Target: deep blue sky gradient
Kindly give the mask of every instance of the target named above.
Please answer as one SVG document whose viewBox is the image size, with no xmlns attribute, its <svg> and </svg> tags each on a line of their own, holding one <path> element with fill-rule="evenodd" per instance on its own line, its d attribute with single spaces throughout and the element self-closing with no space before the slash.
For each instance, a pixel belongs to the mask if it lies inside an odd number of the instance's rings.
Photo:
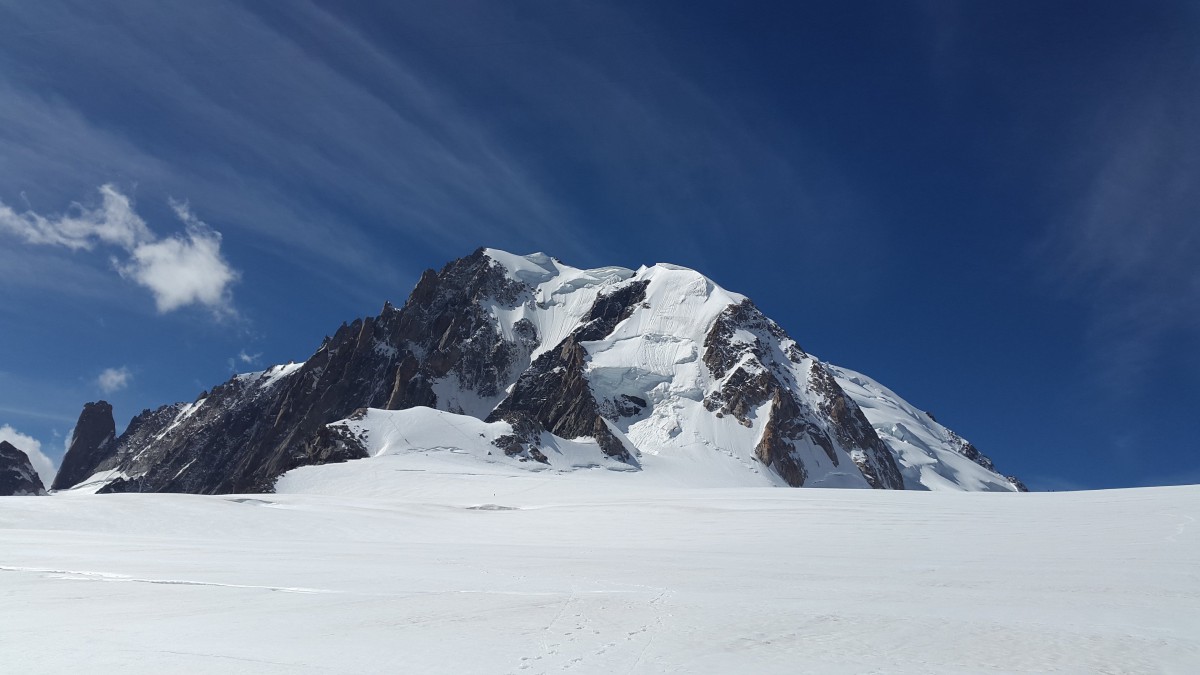
<svg viewBox="0 0 1200 675">
<path fill-rule="evenodd" d="M 193 397 L 232 373 L 308 356 L 340 323 L 404 300 L 421 271 L 485 245 L 523 253 L 541 249 L 577 266 L 678 262 L 751 297 L 814 355 L 870 374 L 976 443 L 999 467 L 1041 490 L 1200 482 L 1200 41 L 1200 6 L 1189 2 L 873 2 L 760 4 L 705 2 L 77 2 L 0 0 L 0 203 L 50 216 L 99 199 L 96 187 L 110 182 L 132 197 L 149 226 L 163 237 L 181 229 L 167 202 L 180 199 L 222 236 L 222 252 L 242 278 L 232 287 L 234 316 L 217 317 L 201 306 L 159 313 L 149 292 L 115 273 L 110 252 L 34 246 L 0 230 L 0 418 L 58 455 L 83 402 L 102 397 L 95 379 L 104 368 L 128 367 L 129 385 L 110 395 L 121 425 L 143 408 Z"/>
</svg>

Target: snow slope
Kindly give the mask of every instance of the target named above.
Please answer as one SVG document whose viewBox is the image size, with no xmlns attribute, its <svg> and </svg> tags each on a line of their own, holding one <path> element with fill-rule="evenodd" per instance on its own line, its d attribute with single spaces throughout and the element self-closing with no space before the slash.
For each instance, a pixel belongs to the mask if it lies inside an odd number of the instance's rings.
<svg viewBox="0 0 1200 675">
<path fill-rule="evenodd" d="M 0 591 L 8 609 L 0 615 L 0 663 L 13 672 L 366 673 L 755 673 L 1200 672 L 1200 487 L 1036 494 L 744 488 L 674 489 L 645 483 L 651 472 L 629 474 L 630 481 L 604 480 L 604 471 L 540 472 L 432 450 L 296 470 L 282 479 L 280 489 L 303 488 L 326 493 L 261 495 L 79 494 L 0 499 Z"/>
<path fill-rule="evenodd" d="M 494 441 L 513 433 L 512 425 L 502 421 L 489 423 L 468 415 L 461 415 L 424 407 L 396 411 L 369 409 L 365 415 L 333 423 L 330 427 L 342 427 L 362 442 L 370 457 L 346 463 L 352 472 L 388 457 L 398 456 L 403 461 L 409 461 L 412 455 L 445 454 L 458 456 L 473 462 L 480 462 L 535 471 L 549 470 L 564 471 L 601 467 L 616 471 L 631 471 L 633 467 L 604 455 L 593 439 L 585 437 L 569 440 L 543 432 L 538 446 L 547 458 L 545 463 L 530 458 L 527 454 L 509 457 Z M 313 475 L 324 476 L 326 471 L 317 471 Z"/>
<path fill-rule="evenodd" d="M 329 425 L 342 428 L 361 441 L 371 457 L 338 464 L 302 467 L 285 474 L 276 484 L 276 492 L 382 496 L 392 495 L 397 487 L 390 482 L 389 474 L 399 471 L 429 471 L 486 475 L 517 475 L 527 472 L 540 472 L 548 476 L 596 469 L 586 480 L 599 485 L 611 480 L 641 488 L 771 486 L 785 485 L 776 475 L 755 463 L 746 462 L 729 453 L 714 453 L 710 447 L 666 453 L 641 454 L 635 467 L 605 455 L 593 439 L 586 437 L 568 440 L 543 432 L 539 446 L 546 463 L 533 460 L 528 455 L 508 456 L 493 442 L 513 432 L 508 422 L 487 423 L 472 417 L 421 407 L 397 411 L 370 409 L 365 415 Z M 613 489 L 625 489 L 615 483 Z"/>
<path fill-rule="evenodd" d="M 960 436 L 937 422 L 927 413 L 919 410 L 890 390 L 866 375 L 844 368 L 829 366 L 839 385 L 855 401 L 881 438 L 894 452 L 908 489 L 984 491 L 1016 491 L 1013 481 L 988 468 L 991 460 L 983 459 L 987 467 L 963 455 L 964 448 L 974 448 Z"/>
<path fill-rule="evenodd" d="M 490 309 L 497 318 L 502 335 L 507 339 L 513 339 L 515 323 L 525 318 L 535 326 L 541 343 L 530 356 L 531 360 L 557 345 L 579 325 L 598 295 L 635 275 L 635 271 L 619 267 L 606 267 L 591 269 L 578 269 L 558 261 L 544 253 L 535 253 L 522 256 L 495 249 L 485 249 L 485 254 L 503 268 L 508 278 L 528 286 L 532 291 L 533 304 L 525 304 L 513 309 L 496 302 L 490 303 Z"/>
</svg>

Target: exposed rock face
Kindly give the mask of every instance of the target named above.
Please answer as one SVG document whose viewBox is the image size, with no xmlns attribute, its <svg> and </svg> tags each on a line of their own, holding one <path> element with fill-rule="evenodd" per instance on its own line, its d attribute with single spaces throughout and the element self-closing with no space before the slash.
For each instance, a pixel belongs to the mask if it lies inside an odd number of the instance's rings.
<svg viewBox="0 0 1200 675">
<path fill-rule="evenodd" d="M 513 341 L 501 339 L 481 302 L 485 299 L 515 306 L 530 299 L 528 288 L 509 279 L 481 250 L 449 264 L 440 272 L 426 271 L 402 309 L 386 304 L 380 315 L 344 324 L 305 363 L 282 366 L 247 376 L 236 376 L 190 404 L 175 404 L 141 412 L 114 444 L 93 438 L 104 434 L 84 434 L 77 452 L 73 444 L 55 487 L 68 488 L 98 472 L 112 471 L 126 476 L 115 479 L 101 491 L 135 491 L 215 493 L 270 491 L 277 476 L 297 466 L 343 461 L 362 457 L 362 450 L 350 439 L 332 438 L 324 426 L 366 407 L 393 409 L 438 405 L 434 385 L 445 378 L 481 399 L 499 401 L 512 378 L 528 364 L 529 353 L 537 343 L 532 324 L 519 326 Z M 108 430 L 112 428 L 111 409 L 105 402 Z M 92 408 L 85 408 L 84 418 L 92 419 Z"/>
<path fill-rule="evenodd" d="M 831 430 L 843 447 L 850 449 L 851 457 L 869 483 L 875 488 L 904 489 L 903 480 L 892 454 L 867 420 L 859 407 L 841 388 L 823 364 L 815 361 L 811 364 L 810 386 L 819 396 L 820 403 L 819 408 L 825 418 L 832 422 Z"/>
<path fill-rule="evenodd" d="M 757 410 L 770 401 L 764 432 L 754 451 L 759 460 L 771 467 L 792 486 L 803 486 L 809 476 L 803 460 L 802 447 L 818 446 L 833 466 L 840 466 L 839 448 L 848 454 L 871 486 L 876 488 L 903 489 L 903 481 L 893 457 L 856 405 L 843 391 L 821 363 L 804 353 L 779 326 L 765 316 L 748 300 L 732 305 L 719 315 L 706 337 L 704 359 L 709 369 L 723 384 L 703 401 L 708 410 L 737 418 L 744 426 L 750 426 Z M 793 365 L 807 370 L 807 381 L 798 382 Z M 818 403 L 815 410 L 808 404 L 809 400 Z"/>
<path fill-rule="evenodd" d="M 26 454 L 7 441 L 0 441 L 0 496 L 22 496 L 45 495 L 44 485 Z"/>
<path fill-rule="evenodd" d="M 755 454 L 761 462 L 771 467 L 792 487 L 803 486 L 808 476 L 804 463 L 796 454 L 796 442 L 808 437 L 815 442 L 826 441 L 823 447 L 833 464 L 837 466 L 837 458 L 828 442 L 814 427 L 803 420 L 801 411 L 792 396 L 780 389 L 774 389 L 768 421 L 761 439 L 755 449 Z"/>
<path fill-rule="evenodd" d="M 644 300 L 647 282 L 631 282 L 610 293 L 598 297 L 580 326 L 556 348 L 542 354 L 516 382 L 511 392 L 488 417 L 487 421 L 503 420 L 528 428 L 535 426 L 564 438 L 594 437 L 606 455 L 631 463 L 635 461 L 630 451 L 608 425 L 586 377 L 587 352 L 579 343 L 607 337 L 618 323 L 628 317 L 634 305 Z"/>
<path fill-rule="evenodd" d="M 53 489 L 64 489 L 75 485 L 95 473 L 98 467 L 110 461 L 117 449 L 115 426 L 112 408 L 108 402 L 102 400 L 85 404 L 74 430 L 70 444 L 52 484 Z"/>
<path fill-rule="evenodd" d="M 422 406 L 510 424 L 513 430 L 491 441 L 499 457 L 551 465 L 563 460 L 554 439 L 584 439 L 601 460 L 622 468 L 641 469 L 641 450 L 710 448 L 752 474 L 762 466 L 791 486 L 816 484 L 898 489 L 906 486 L 891 451 L 824 363 L 807 354 L 748 300 L 728 292 L 691 270 L 663 264 L 635 271 L 621 268 L 573 269 L 545 255 L 519 256 L 481 249 L 436 271 L 425 271 L 402 308 L 386 304 L 380 314 L 342 325 L 307 361 L 231 378 L 193 401 L 141 412 L 117 439 L 108 403 L 87 404 L 54 487 L 63 490 L 95 476 L 102 492 L 136 491 L 214 493 L 271 491 L 277 476 L 299 466 L 353 460 L 367 455 L 363 440 L 335 423 L 373 408 L 400 410 Z M 973 446 L 963 443 L 953 451 L 969 457 Z"/>
<path fill-rule="evenodd" d="M 438 380 L 450 378 L 459 389 L 471 391 L 481 398 L 498 402 L 512 376 L 528 365 L 529 354 L 538 343 L 536 331 L 528 321 L 518 325 L 515 341 L 505 341 L 496 329 L 494 318 L 488 314 L 481 301 L 493 300 L 503 307 L 516 307 L 532 299 L 529 288 L 508 279 L 500 268 L 479 249 L 470 256 L 450 263 L 439 274 L 427 269 L 403 309 L 397 313 L 395 330 L 389 342 L 400 350 L 401 367 L 397 368 L 389 398 L 377 407 L 402 409 L 418 405 L 434 407 L 438 401 L 431 385 Z"/>
</svg>

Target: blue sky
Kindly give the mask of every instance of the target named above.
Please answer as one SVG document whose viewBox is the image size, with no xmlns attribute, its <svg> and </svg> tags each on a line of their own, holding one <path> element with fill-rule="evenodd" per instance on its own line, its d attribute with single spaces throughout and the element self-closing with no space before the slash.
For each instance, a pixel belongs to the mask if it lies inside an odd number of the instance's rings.
<svg viewBox="0 0 1200 675">
<path fill-rule="evenodd" d="M 421 271 L 485 245 L 520 252 L 543 250 L 577 266 L 674 262 L 699 269 L 726 287 L 749 295 L 812 353 L 876 378 L 972 440 L 1002 468 L 1043 489 L 1200 482 L 1200 72 L 1200 7 L 1190 2 L 974 2 L 776 3 L 431 2 L 385 3 L 0 0 L 0 396 L 0 426 L 56 459 L 84 401 L 106 398 L 115 405 L 119 427 L 144 408 L 193 397 L 234 372 L 307 357 L 340 323 L 404 300 Z"/>
</svg>

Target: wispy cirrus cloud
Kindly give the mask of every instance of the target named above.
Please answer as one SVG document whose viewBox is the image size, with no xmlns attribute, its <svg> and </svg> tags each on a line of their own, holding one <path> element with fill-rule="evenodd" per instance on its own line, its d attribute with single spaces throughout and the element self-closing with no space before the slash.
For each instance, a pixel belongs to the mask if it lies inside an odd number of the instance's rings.
<svg viewBox="0 0 1200 675">
<path fill-rule="evenodd" d="M 220 315 L 227 315 L 233 312 L 230 286 L 240 277 L 220 253 L 221 236 L 196 217 L 185 202 L 172 202 L 173 209 L 186 228 L 184 233 L 158 238 L 135 211 L 132 199 L 110 184 L 100 186 L 101 203 L 90 207 L 76 201 L 65 214 L 48 216 L 29 211 L 19 212 L 0 201 L 0 232 L 13 235 L 29 244 L 64 247 L 71 250 L 92 250 L 102 244 L 123 249 L 124 258 L 113 257 L 113 264 L 120 275 L 148 289 L 153 295 L 159 312 L 165 313 L 193 304 L 205 307 Z"/>
<path fill-rule="evenodd" d="M 0 201 L 0 228 L 18 236 L 31 244 L 62 246 L 74 250 L 91 250 L 99 243 L 116 245 L 131 251 L 138 245 L 154 238 L 142 219 L 133 211 L 131 199 L 107 183 L 99 188 L 102 200 L 100 205 L 91 208 L 75 202 L 67 214 L 48 218 L 30 210 L 20 213 Z"/>
<path fill-rule="evenodd" d="M 293 257 L 334 284 L 350 286 L 408 283 L 381 244 L 416 240 L 460 254 L 501 235 L 553 236 L 552 227 L 570 221 L 515 157 L 447 93 L 401 60 L 378 53 L 371 43 L 312 3 L 296 3 L 264 18 L 242 4 L 218 0 L 203 7 L 182 3 L 133 2 L 111 5 L 102 20 L 92 9 L 52 3 L 19 10 L 0 8 L 0 58 L 0 98 L 0 151 L 12 161 L 0 164 L 0 179 L 12 193 L 25 190 L 36 204 L 61 191 L 48 189 L 90 175 L 94 182 L 136 182 L 143 194 L 188 194 L 223 231 L 272 256 Z M 28 62 L 54 74 L 62 89 L 50 89 L 45 78 L 20 79 Z M 72 83 L 103 81 L 104 92 L 84 97 Z M 138 105 L 96 106 L 97 102 L 136 101 Z M 90 70 L 97 62 L 106 64 L 102 74 Z"/>
<path fill-rule="evenodd" d="M 1005 95 L 995 99 L 1013 110 L 1012 158 L 994 151 L 1006 173 L 996 182 L 1008 181 L 1016 161 L 1024 168 L 1020 179 L 1029 181 L 1014 212 L 1029 211 L 1041 230 L 1031 237 L 1031 260 L 1040 271 L 1034 280 L 1068 311 L 1084 306 L 1087 324 L 1081 328 L 1089 371 L 1110 395 L 1136 392 L 1145 382 L 1148 371 L 1163 363 L 1168 342 L 1182 338 L 1200 348 L 1200 205 L 1200 116 L 1200 91 L 1194 86 L 1197 43 L 1188 28 L 1196 19 L 1195 7 L 1152 5 L 1122 10 L 1097 8 L 1096 30 L 1082 32 L 1079 43 L 1062 49 L 1077 58 L 1054 58 L 1037 61 L 1026 55 L 1027 38 L 1016 38 L 1006 25 L 1027 25 L 1040 40 L 1064 28 L 1070 11 L 1042 23 L 1046 11 L 1028 7 L 980 12 L 968 4 L 937 0 L 921 0 L 929 37 L 930 63 L 943 89 L 979 96 L 982 86 L 1003 87 Z M 1016 39 L 1023 47 L 994 65 L 994 79 L 955 80 L 948 75 L 971 72 L 981 60 L 1010 49 Z"/>
<path fill-rule="evenodd" d="M 483 243 L 552 251 L 567 259 L 600 261 L 622 252 L 607 233 L 614 218 L 643 223 L 661 246 L 700 264 L 710 247 L 698 244 L 696 234 L 739 246 L 739 229 L 766 222 L 858 224 L 853 228 L 799 226 L 807 242 L 836 245 L 864 223 L 862 200 L 849 199 L 826 164 L 800 165 L 778 149 L 760 120 L 742 119 L 729 99 L 702 88 L 665 58 L 653 38 L 638 30 L 639 18 L 605 6 L 550 11 L 534 25 L 486 1 L 352 12 L 320 2 L 248 5 L 220 0 L 198 4 L 134 1 L 97 8 L 48 2 L 0 13 L 0 80 L 0 151 L 15 160 L 0 166 L 0 183 L 28 192 L 36 204 L 68 177 L 138 184 L 141 194 L 188 194 L 229 238 L 264 255 L 304 265 L 328 287 L 343 288 L 375 301 L 380 289 L 408 285 L 415 274 L 402 264 L 414 245 L 457 256 Z M 618 49 L 593 41 L 596 25 L 622 40 Z M 104 82 L 103 88 L 84 96 L 76 83 Z M 852 242 L 862 256 L 875 244 L 870 236 Z M 54 78 L 26 76 L 30 62 Z M 556 40 L 530 39 L 548 30 Z M 400 33 L 379 34 L 381 23 Z"/>
<path fill-rule="evenodd" d="M 1172 86 L 1169 81 L 1151 79 L 1120 104 L 1108 103 L 1083 134 L 1088 142 L 1069 159 L 1075 171 L 1082 174 L 1084 187 L 1044 240 L 1041 259 L 1051 273 L 1049 280 L 1089 307 L 1094 320 L 1087 334 L 1102 365 L 1096 371 L 1115 393 L 1138 388 L 1146 370 L 1162 360 L 1168 341 L 1181 338 L 1192 344 L 1200 344 L 1200 194 L 1194 188 L 1200 181 L 1200 130 L 1191 111 L 1200 109 L 1200 96 L 1194 88 Z"/>
</svg>

